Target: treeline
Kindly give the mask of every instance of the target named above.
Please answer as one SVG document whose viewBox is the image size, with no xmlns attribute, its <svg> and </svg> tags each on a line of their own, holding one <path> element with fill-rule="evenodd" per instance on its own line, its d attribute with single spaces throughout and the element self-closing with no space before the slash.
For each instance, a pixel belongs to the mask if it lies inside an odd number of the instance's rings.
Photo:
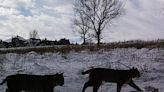
<svg viewBox="0 0 164 92">
<path fill-rule="evenodd" d="M 12 37 L 12 38 L 5 41 L 0 40 L 0 48 L 5 48 L 20 47 L 29 47 L 42 46 L 46 46 L 61 45 L 70 45 L 70 43 L 69 39 L 63 38 L 57 41 L 58 40 L 53 41 L 51 40 L 43 39 L 43 40 L 38 38 L 34 38 L 24 39 L 23 37 L 17 36 L 16 37 Z"/>
</svg>

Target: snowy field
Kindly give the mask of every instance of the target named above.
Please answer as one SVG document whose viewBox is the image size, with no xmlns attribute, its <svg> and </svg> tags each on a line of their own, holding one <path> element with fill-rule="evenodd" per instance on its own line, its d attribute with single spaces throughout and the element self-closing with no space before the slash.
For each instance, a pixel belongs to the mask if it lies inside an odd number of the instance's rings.
<svg viewBox="0 0 164 92">
<path fill-rule="evenodd" d="M 93 67 L 95 68 L 100 67 L 104 68 L 121 69 L 128 69 L 131 67 L 136 67 L 140 70 L 141 74 L 141 77 L 133 80 L 135 83 L 146 92 L 157 92 L 152 90 L 157 89 L 160 91 L 158 92 L 164 92 L 164 49 L 145 49 L 147 48 L 139 49 L 132 48 L 130 49 L 113 49 L 108 51 L 104 51 L 102 50 L 94 52 L 95 51 L 89 52 L 91 51 L 72 52 L 64 54 L 58 53 L 50 53 L 38 54 L 34 52 L 30 52 L 25 54 L 16 54 L 12 53 L 4 54 L 0 54 L 0 83 L 6 76 L 19 73 L 20 74 L 32 74 L 37 75 L 54 74 L 58 72 L 64 72 L 65 79 L 65 83 L 64 86 L 58 86 L 54 88 L 54 92 L 81 92 L 84 84 L 88 79 L 88 75 L 81 75 L 81 71 L 87 70 Z M 100 87 L 98 92 L 116 92 L 116 84 L 114 83 L 105 83 Z M 127 85 L 124 85 L 121 91 L 122 92 L 128 92 L 135 91 L 134 89 Z M 5 85 L 0 85 L 0 92 L 5 92 L 6 87 L 6 83 Z M 92 88 L 88 88 L 87 87 L 86 92 L 92 92 Z"/>
</svg>

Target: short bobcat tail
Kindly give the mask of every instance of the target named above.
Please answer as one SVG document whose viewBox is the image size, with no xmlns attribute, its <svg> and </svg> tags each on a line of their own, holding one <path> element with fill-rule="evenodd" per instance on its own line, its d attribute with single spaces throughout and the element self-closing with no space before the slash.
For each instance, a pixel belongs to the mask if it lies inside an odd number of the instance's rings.
<svg viewBox="0 0 164 92">
<path fill-rule="evenodd" d="M 82 74 L 83 75 L 90 73 L 93 69 L 90 69 L 86 71 L 83 71 Z"/>
<path fill-rule="evenodd" d="M 0 84 L 1 85 L 3 85 L 7 80 L 7 78 L 5 78 Z"/>
</svg>

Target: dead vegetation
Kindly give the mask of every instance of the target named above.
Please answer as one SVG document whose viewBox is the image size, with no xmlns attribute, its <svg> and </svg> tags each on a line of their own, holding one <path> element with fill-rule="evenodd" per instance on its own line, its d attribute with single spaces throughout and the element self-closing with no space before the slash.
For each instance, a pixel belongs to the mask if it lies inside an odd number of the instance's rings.
<svg viewBox="0 0 164 92">
<path fill-rule="evenodd" d="M 100 44 L 102 45 L 97 46 L 96 44 L 82 45 L 63 45 L 49 46 L 33 47 L 27 47 L 11 48 L 0 48 L 0 54 L 12 53 L 16 53 L 20 54 L 27 53 L 33 51 L 37 53 L 41 53 L 40 54 L 47 52 L 54 52 L 65 53 L 69 53 L 71 51 L 79 52 L 85 50 L 93 51 L 104 50 L 106 51 L 107 50 L 118 48 L 138 48 L 136 49 L 148 48 L 152 49 L 153 48 L 164 48 L 164 40 L 160 40 L 146 41 L 137 40 L 133 40 L 131 41 L 120 42 L 104 43 Z"/>
</svg>

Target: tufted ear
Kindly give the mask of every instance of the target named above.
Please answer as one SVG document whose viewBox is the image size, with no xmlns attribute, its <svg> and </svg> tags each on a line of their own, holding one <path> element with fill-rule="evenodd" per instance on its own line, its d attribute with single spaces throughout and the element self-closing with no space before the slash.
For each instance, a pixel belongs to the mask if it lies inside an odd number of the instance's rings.
<svg viewBox="0 0 164 92">
<path fill-rule="evenodd" d="M 59 74 L 62 75 L 65 73 L 63 72 L 61 73 Z"/>
<path fill-rule="evenodd" d="M 132 69 L 136 69 L 138 68 L 132 67 Z"/>
<path fill-rule="evenodd" d="M 55 73 L 58 75 L 59 75 L 59 73 Z"/>
</svg>

